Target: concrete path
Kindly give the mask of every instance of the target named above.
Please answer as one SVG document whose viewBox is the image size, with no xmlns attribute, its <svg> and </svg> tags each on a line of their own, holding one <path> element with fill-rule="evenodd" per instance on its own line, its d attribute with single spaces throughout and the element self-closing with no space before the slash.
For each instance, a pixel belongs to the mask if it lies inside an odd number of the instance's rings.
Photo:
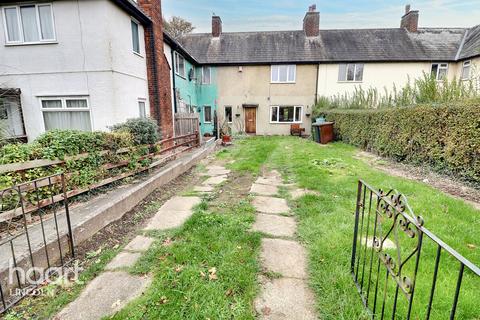
<svg viewBox="0 0 480 320">
<path fill-rule="evenodd" d="M 252 202 L 257 212 L 256 221 L 253 226 L 253 230 L 261 232 L 270 238 L 262 238 L 261 251 L 261 263 L 265 274 L 273 273 L 279 276 L 271 280 L 265 276 L 260 277 L 262 288 L 260 295 L 254 301 L 255 309 L 260 319 L 275 319 L 304 320 L 317 319 L 314 296 L 308 285 L 307 261 L 305 248 L 295 240 L 296 220 L 292 217 L 284 216 L 291 212 L 285 199 L 274 197 L 278 192 L 278 186 L 288 186 L 283 183 L 280 175 L 277 171 L 272 171 L 257 179 L 251 189 L 251 194 L 257 194 Z M 294 197 L 306 194 L 307 193 L 297 191 Z"/>
<path fill-rule="evenodd" d="M 78 298 L 63 309 L 55 318 L 64 320 L 99 319 L 108 316 L 120 310 L 130 301 L 141 295 L 148 287 L 152 280 L 151 276 L 144 277 L 131 275 L 123 270 L 133 266 L 154 241 L 153 239 L 143 236 L 136 236 L 106 267 L 106 271 L 89 283 Z M 152 217 L 145 230 L 164 230 L 179 227 L 192 215 L 193 208 L 202 201 L 199 197 L 182 197 L 176 196 L 165 202 L 155 215 Z"/>
</svg>

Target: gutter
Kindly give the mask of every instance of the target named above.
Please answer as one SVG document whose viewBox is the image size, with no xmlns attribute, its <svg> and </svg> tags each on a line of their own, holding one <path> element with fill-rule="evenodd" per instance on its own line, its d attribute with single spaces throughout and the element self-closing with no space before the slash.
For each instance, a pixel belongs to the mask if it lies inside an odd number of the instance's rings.
<svg viewBox="0 0 480 320">
<path fill-rule="evenodd" d="M 112 0 L 112 1 L 136 19 L 143 25 L 148 25 L 152 23 L 151 19 L 134 3 L 133 3 L 129 0 Z"/>
</svg>

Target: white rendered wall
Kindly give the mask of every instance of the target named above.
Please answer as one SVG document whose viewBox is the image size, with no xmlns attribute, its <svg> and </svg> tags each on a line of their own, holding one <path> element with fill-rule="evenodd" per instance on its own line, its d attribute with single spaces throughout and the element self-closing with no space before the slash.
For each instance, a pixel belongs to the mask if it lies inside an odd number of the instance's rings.
<svg viewBox="0 0 480 320">
<path fill-rule="evenodd" d="M 22 92 L 21 96 L 25 125 L 29 141 L 44 132 L 43 116 L 40 108 L 40 97 L 49 96 L 66 96 L 79 95 L 88 96 L 93 130 L 105 130 L 111 125 L 139 115 L 138 99 L 145 99 L 147 115 L 149 111 L 147 77 L 143 28 L 139 27 L 140 56 L 132 52 L 131 17 L 109 0 L 85 0 L 81 1 L 52 1 L 57 43 L 50 44 L 24 45 L 9 46 L 5 44 L 5 33 L 2 14 L 0 28 L 0 88 L 20 88 Z"/>
</svg>

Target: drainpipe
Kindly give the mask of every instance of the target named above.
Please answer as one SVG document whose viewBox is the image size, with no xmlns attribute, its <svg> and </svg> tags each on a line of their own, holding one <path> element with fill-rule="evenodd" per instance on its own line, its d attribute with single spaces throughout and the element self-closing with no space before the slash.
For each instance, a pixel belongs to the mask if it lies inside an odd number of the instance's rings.
<svg viewBox="0 0 480 320">
<path fill-rule="evenodd" d="M 157 121 L 160 132 L 161 134 L 162 132 L 161 124 L 160 103 L 160 99 L 158 87 L 158 73 L 157 56 L 155 48 L 156 48 L 155 35 L 155 31 L 153 23 L 152 23 L 148 26 L 150 27 L 152 36 L 150 38 L 150 46 L 152 50 L 152 62 L 154 82 L 154 92 L 155 104 L 155 108 L 157 112 Z"/>
<path fill-rule="evenodd" d="M 177 113 L 177 99 L 176 95 L 175 76 L 175 66 L 174 55 L 174 51 L 172 48 L 171 52 L 171 56 L 172 66 L 171 70 L 172 74 L 172 80 L 173 92 L 174 108 L 174 112 Z"/>
<path fill-rule="evenodd" d="M 315 93 L 314 103 L 315 107 L 318 101 L 318 91 L 319 75 L 319 64 L 317 64 L 316 80 Z"/>
</svg>

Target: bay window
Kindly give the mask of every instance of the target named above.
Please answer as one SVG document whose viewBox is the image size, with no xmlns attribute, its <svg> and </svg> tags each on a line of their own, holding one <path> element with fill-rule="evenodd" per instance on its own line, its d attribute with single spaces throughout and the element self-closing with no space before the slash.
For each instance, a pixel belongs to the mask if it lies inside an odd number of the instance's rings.
<svg viewBox="0 0 480 320">
<path fill-rule="evenodd" d="M 90 109 L 88 103 L 88 99 L 85 97 L 47 97 L 45 98 L 41 98 L 41 107 L 43 115 L 45 128 L 46 131 L 56 129 L 73 129 L 83 131 L 92 131 L 90 115 Z"/>
<path fill-rule="evenodd" d="M 23 44 L 49 42 L 55 41 L 55 34 L 52 4 L 41 4 L 33 4 L 5 7 L 3 8 L 4 18 L 4 24 L 7 44 Z"/>
<path fill-rule="evenodd" d="M 271 112 L 270 123 L 302 123 L 302 112 L 303 106 L 271 106 Z"/>
</svg>

